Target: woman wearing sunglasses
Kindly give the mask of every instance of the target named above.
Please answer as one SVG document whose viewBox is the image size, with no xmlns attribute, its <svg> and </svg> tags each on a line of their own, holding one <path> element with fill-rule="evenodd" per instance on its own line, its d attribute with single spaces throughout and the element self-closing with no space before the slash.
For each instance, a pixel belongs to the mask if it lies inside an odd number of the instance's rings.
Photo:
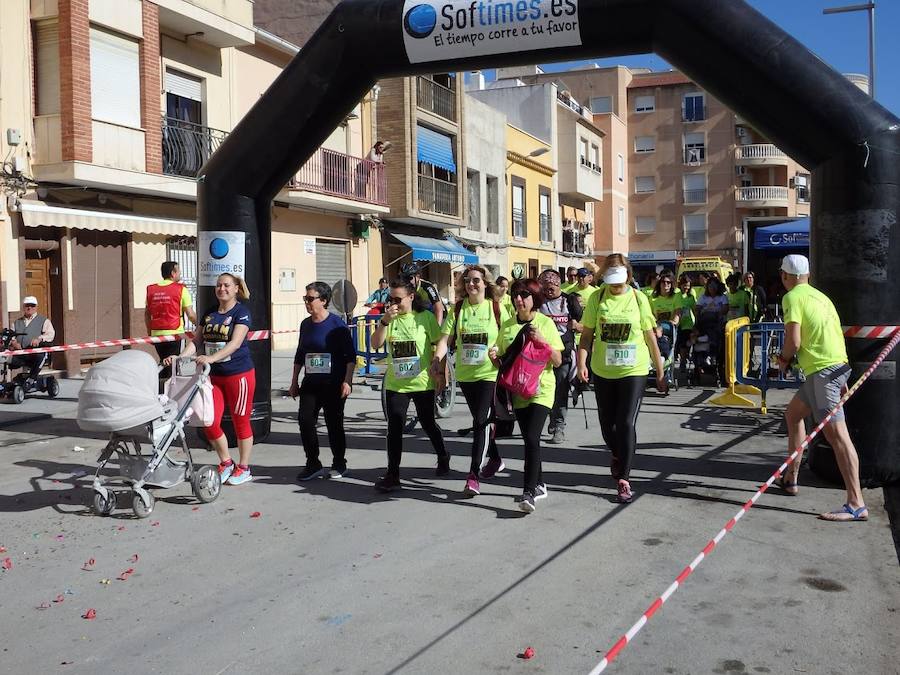
<svg viewBox="0 0 900 675">
<path fill-rule="evenodd" d="M 553 369 L 561 365 L 563 345 L 559 332 L 554 321 L 539 311 L 544 299 L 540 284 L 534 278 L 514 281 L 510 293 L 517 313 L 503 323 L 496 345 L 490 352 L 491 359 L 499 367 L 501 358 L 515 342 L 521 331 L 529 331 L 524 337 L 539 345 L 549 345 L 552 350 L 550 359 L 546 364 L 541 374 L 537 393 L 532 398 L 523 398 L 517 395 L 513 395 L 513 407 L 524 442 L 524 478 L 523 493 L 516 501 L 523 512 L 530 513 L 535 510 L 535 501 L 547 497 L 547 490 L 542 477 L 540 450 L 540 439 L 543 428 L 555 400 L 556 380 Z"/>
<path fill-rule="evenodd" d="M 667 389 L 666 377 L 654 330 L 656 323 L 647 297 L 630 286 L 633 276 L 629 261 L 619 253 L 607 257 L 603 278 L 605 288 L 593 296 L 585 309 L 582 323 L 583 331 L 578 351 L 578 374 L 583 383 L 593 374 L 602 436 L 611 454 L 611 475 L 617 482 L 617 498 L 620 503 L 630 503 L 633 497 L 629 479 L 636 448 L 636 423 L 651 362 L 655 364 L 657 389 L 662 393 Z M 587 357 L 592 348 L 592 353 L 589 372 Z"/>
<path fill-rule="evenodd" d="M 295 399 L 299 396 L 298 420 L 303 448 L 306 455 L 306 465 L 297 475 L 297 481 L 307 481 L 328 475 L 334 478 L 342 477 L 347 472 L 346 453 L 346 439 L 344 429 L 344 405 L 352 390 L 352 382 L 356 359 L 356 352 L 349 329 L 340 317 L 328 311 L 333 289 L 327 284 L 319 281 L 306 285 L 305 306 L 310 315 L 301 323 L 300 332 L 289 393 Z M 330 471 L 325 470 L 320 460 L 317 427 L 319 414 L 323 409 L 333 459 Z M 305 370 L 302 385 L 297 385 L 300 370 Z"/>
<path fill-rule="evenodd" d="M 498 370 L 488 355 L 488 351 L 496 342 L 500 325 L 509 314 L 496 300 L 493 286 L 487 269 L 479 265 L 469 265 L 457 279 L 456 297 L 461 298 L 450 311 L 442 329 L 443 336 L 436 347 L 431 372 L 436 376 L 444 371 L 441 361 L 448 352 L 451 335 L 455 342 L 455 368 L 456 376 L 473 419 L 473 436 L 470 469 L 463 491 L 465 495 L 472 497 L 480 494 L 479 478 L 489 479 L 505 468 L 495 442 L 495 426 L 492 420 L 494 395 Z"/>
<path fill-rule="evenodd" d="M 399 277 L 391 281 L 387 307 L 371 339 L 372 348 L 377 349 L 387 342 L 388 362 L 383 385 L 386 391 L 388 469 L 374 484 L 379 492 L 389 492 L 400 488 L 400 467 L 403 448 L 403 431 L 410 402 L 414 404 L 421 426 L 428 436 L 437 455 L 436 476 L 443 476 L 450 472 L 450 457 L 445 448 L 441 431 L 435 420 L 435 385 L 429 370 L 435 344 L 441 337 L 440 328 L 434 314 L 420 306 L 415 285 L 405 278 Z"/>
</svg>

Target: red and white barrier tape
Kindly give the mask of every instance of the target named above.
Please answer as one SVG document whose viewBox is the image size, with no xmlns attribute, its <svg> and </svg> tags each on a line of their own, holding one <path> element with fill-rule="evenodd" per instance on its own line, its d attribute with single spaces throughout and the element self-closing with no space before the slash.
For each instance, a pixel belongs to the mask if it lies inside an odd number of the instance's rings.
<svg viewBox="0 0 900 675">
<path fill-rule="evenodd" d="M 70 351 L 103 348 L 141 344 L 154 344 L 177 341 L 184 338 L 193 339 L 194 334 L 190 332 L 174 335 L 121 339 L 68 344 L 48 347 L 23 349 L 0 352 L 0 356 L 10 356 Z M 249 331 L 247 339 L 251 341 L 266 340 L 272 335 L 296 333 L 300 330 L 286 330 L 276 331 L 260 330 L 258 331 Z"/>
<path fill-rule="evenodd" d="M 855 338 L 874 339 L 890 337 L 895 331 L 900 330 L 900 326 L 843 326 L 844 336 L 848 338 Z"/>
<path fill-rule="evenodd" d="M 873 363 L 844 395 L 838 403 L 813 430 L 774 473 L 726 524 L 707 544 L 693 561 L 677 576 L 675 580 L 648 608 L 639 619 L 612 647 L 589 675 L 600 675 L 606 668 L 638 633 L 649 620 L 678 589 L 699 565 L 715 548 L 766 491 L 821 431 L 837 412 L 871 375 L 900 341 L 900 327 L 894 327 L 892 338 Z"/>
</svg>

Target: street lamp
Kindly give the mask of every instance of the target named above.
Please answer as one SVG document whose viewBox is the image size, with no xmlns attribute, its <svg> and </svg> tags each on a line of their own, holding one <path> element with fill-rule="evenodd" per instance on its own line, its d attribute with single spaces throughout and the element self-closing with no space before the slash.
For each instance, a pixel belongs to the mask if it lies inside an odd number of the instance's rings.
<svg viewBox="0 0 900 675">
<path fill-rule="evenodd" d="M 875 1 L 874 0 L 864 4 L 833 8 L 828 8 L 823 10 L 824 15 L 862 11 L 867 11 L 869 16 L 869 29 L 868 33 L 869 47 L 869 92 L 871 97 L 875 99 L 875 39 L 874 35 L 875 27 Z"/>
</svg>

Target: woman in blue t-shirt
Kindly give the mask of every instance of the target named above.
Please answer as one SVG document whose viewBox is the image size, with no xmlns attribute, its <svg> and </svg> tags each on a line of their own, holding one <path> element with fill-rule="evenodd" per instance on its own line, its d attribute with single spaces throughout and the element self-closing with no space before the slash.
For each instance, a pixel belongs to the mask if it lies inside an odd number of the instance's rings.
<svg viewBox="0 0 900 675">
<path fill-rule="evenodd" d="M 351 393 L 356 354 L 349 328 L 340 317 L 327 311 L 333 294 L 329 284 L 318 281 L 305 286 L 306 294 L 303 299 L 310 316 L 302 321 L 289 394 L 294 398 L 300 397 L 298 415 L 302 446 L 306 455 L 306 464 L 296 477 L 301 482 L 324 476 L 326 471 L 319 458 L 319 443 L 316 427 L 320 411 L 324 410 L 324 415 L 333 458 L 330 477 L 342 477 L 346 472 L 346 439 L 344 429 L 344 403 Z M 302 385 L 297 383 L 301 369 L 305 371 Z"/>
<path fill-rule="evenodd" d="M 216 287 L 217 307 L 210 308 L 202 317 L 194 340 L 189 342 L 180 357 L 188 357 L 197 354 L 197 366 L 209 364 L 215 412 L 213 424 L 205 428 L 205 435 L 220 458 L 218 469 L 223 483 L 238 485 L 252 480 L 249 464 L 253 443 L 253 436 L 250 420 L 255 388 L 255 372 L 247 341 L 251 320 L 249 309 L 238 300 L 249 300 L 249 292 L 242 278 L 224 272 L 217 278 Z M 226 403 L 229 408 L 238 443 L 239 463 L 235 465 L 230 455 L 226 438 L 220 424 Z M 165 360 L 165 365 L 171 365 L 172 356 Z"/>
</svg>

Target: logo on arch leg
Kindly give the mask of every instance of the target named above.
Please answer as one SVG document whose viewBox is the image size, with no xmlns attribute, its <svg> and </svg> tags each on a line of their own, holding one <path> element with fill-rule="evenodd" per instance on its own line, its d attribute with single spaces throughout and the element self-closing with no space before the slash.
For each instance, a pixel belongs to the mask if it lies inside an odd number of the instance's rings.
<svg viewBox="0 0 900 675">
<path fill-rule="evenodd" d="M 224 258 L 229 254 L 230 250 L 228 242 L 222 238 L 215 238 L 210 243 L 209 248 L 209 252 L 212 257 L 217 260 L 220 260 Z"/>
<path fill-rule="evenodd" d="M 426 4 L 420 4 L 411 8 L 406 14 L 404 18 L 404 27 L 407 33 L 414 38 L 420 39 L 428 37 L 435 30 L 437 19 L 437 13 L 433 6 Z"/>
</svg>

